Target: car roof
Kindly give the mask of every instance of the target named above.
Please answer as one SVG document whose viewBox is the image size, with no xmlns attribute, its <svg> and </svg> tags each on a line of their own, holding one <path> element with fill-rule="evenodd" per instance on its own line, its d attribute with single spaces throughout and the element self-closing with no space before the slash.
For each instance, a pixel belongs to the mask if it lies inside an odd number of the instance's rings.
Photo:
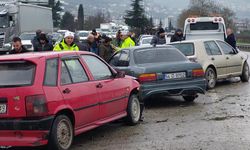
<svg viewBox="0 0 250 150">
<path fill-rule="evenodd" d="M 92 53 L 85 51 L 71 51 L 59 52 L 55 52 L 51 51 L 49 52 L 31 52 L 18 54 L 2 55 L 0 57 L 0 61 L 17 60 L 28 60 L 33 61 L 44 58 L 46 59 L 49 58 L 55 58 L 68 56 L 72 55 L 85 54 L 90 54 L 94 55 Z"/>
<path fill-rule="evenodd" d="M 140 49 L 148 49 L 153 48 L 151 49 L 160 48 L 173 48 L 173 46 L 169 45 L 165 44 L 167 45 L 155 45 L 157 46 L 148 45 L 134 46 L 135 47 L 125 48 L 121 50 L 125 50 L 134 51 Z"/>
<path fill-rule="evenodd" d="M 219 41 L 223 41 L 219 39 L 197 39 L 195 40 L 187 40 L 175 42 L 169 43 L 172 44 L 185 43 L 194 43 L 199 42 L 212 41 L 216 41 L 214 40 Z"/>
</svg>

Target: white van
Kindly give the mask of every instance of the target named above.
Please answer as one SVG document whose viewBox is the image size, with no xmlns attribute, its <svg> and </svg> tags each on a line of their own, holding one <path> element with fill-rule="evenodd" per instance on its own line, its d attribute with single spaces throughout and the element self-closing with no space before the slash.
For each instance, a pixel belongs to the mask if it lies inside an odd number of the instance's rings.
<svg viewBox="0 0 250 150">
<path fill-rule="evenodd" d="M 214 39 L 225 40 L 226 36 L 226 28 L 224 20 L 222 17 L 196 17 L 198 18 L 192 17 L 194 18 L 187 18 L 185 22 L 184 29 L 184 34 L 185 40 L 189 40 L 206 39 Z"/>
</svg>

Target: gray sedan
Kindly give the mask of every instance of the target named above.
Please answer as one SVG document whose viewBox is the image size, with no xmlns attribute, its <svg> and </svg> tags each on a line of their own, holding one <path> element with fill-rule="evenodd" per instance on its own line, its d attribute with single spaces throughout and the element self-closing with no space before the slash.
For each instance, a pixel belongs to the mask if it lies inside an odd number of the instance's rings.
<svg viewBox="0 0 250 150">
<path fill-rule="evenodd" d="M 148 98 L 153 95 L 183 96 L 184 100 L 190 102 L 194 101 L 198 93 L 205 93 L 206 84 L 204 76 L 204 72 L 200 64 L 189 61 L 181 52 L 172 46 L 160 46 L 154 47 L 150 46 L 148 47 L 135 47 L 128 49 L 124 49 L 114 54 L 109 61 L 108 63 L 118 70 L 125 71 L 127 75 L 130 75 L 136 78 L 141 83 L 140 92 L 140 98 L 144 99 Z"/>
</svg>

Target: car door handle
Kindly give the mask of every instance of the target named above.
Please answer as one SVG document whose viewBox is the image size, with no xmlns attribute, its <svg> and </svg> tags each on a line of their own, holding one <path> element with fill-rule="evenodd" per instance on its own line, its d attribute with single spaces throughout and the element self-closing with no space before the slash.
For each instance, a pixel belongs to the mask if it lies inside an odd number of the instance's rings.
<svg viewBox="0 0 250 150">
<path fill-rule="evenodd" d="M 96 85 L 96 88 L 102 88 L 104 86 L 100 83 Z"/>
<path fill-rule="evenodd" d="M 67 87 L 64 91 L 63 89 L 63 94 L 68 94 L 72 91 L 68 88 Z"/>
<path fill-rule="evenodd" d="M 215 60 L 216 59 L 212 57 L 211 60 Z"/>
<path fill-rule="evenodd" d="M 229 58 L 230 57 L 226 57 L 227 61 Z"/>
</svg>

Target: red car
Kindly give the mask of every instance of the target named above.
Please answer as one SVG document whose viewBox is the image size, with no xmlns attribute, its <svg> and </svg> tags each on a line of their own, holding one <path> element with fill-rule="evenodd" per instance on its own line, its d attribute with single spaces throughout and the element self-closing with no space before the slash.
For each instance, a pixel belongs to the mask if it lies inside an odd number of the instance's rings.
<svg viewBox="0 0 250 150">
<path fill-rule="evenodd" d="M 124 117 L 130 125 L 135 125 L 140 119 L 143 106 L 143 102 L 139 100 L 138 96 L 139 84 L 133 77 L 125 76 L 124 73 L 116 71 L 96 55 L 86 52 L 47 52 L 43 53 L 30 53 L 15 55 L 0 56 L 0 147 L 6 147 L 13 146 L 15 147 L 48 145 L 49 149 L 58 150 L 66 150 L 71 146 L 74 136 L 107 123 Z"/>
</svg>

